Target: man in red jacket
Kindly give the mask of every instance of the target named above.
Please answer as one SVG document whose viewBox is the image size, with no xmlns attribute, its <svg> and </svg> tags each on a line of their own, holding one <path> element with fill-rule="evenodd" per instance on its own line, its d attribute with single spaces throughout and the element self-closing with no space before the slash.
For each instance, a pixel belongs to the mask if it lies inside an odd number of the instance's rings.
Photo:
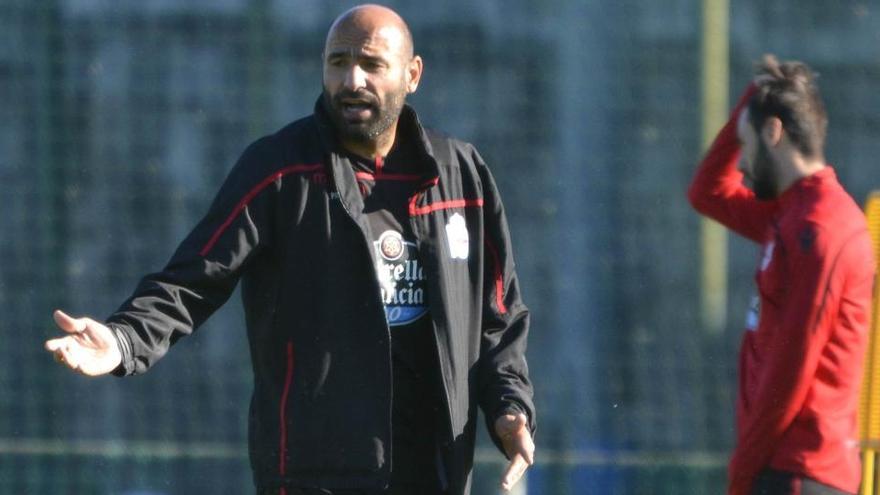
<svg viewBox="0 0 880 495">
<path fill-rule="evenodd" d="M 825 163 L 823 151 L 827 120 L 813 72 L 802 62 L 780 62 L 768 56 L 703 160 L 688 192 L 692 207 L 762 246 L 756 275 L 757 295 L 748 315 L 740 353 L 736 447 L 729 465 L 729 494 L 819 494 L 856 493 L 861 479 L 856 417 L 866 344 L 875 267 L 870 238 L 862 211 L 839 183 L 832 168 Z"/>
</svg>

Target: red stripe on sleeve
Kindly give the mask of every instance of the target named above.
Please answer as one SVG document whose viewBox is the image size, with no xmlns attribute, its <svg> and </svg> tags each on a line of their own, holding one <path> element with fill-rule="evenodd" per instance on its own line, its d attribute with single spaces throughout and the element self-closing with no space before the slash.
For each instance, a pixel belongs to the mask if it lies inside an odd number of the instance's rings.
<svg viewBox="0 0 880 495">
<path fill-rule="evenodd" d="M 495 295 L 497 310 L 502 314 L 507 314 L 507 309 L 504 300 L 504 291 L 503 272 L 499 255 L 495 247 L 490 240 L 486 236 L 485 243 L 492 258 L 494 267 L 495 285 Z"/>
<path fill-rule="evenodd" d="M 287 402 L 293 378 L 294 364 L 294 351 L 292 342 L 288 342 L 286 351 L 287 353 L 287 363 L 285 381 L 280 404 L 279 461 L 279 473 L 282 478 L 286 473 L 287 443 L 287 426 L 286 422 L 287 412 Z M 280 495 L 286 495 L 286 488 L 281 488 Z"/>
<path fill-rule="evenodd" d="M 297 165 L 289 166 L 275 172 L 261 181 L 258 185 L 253 188 L 241 199 L 233 210 L 223 223 L 218 227 L 205 245 L 199 252 L 200 256 L 205 256 L 214 246 L 222 234 L 231 224 L 240 213 L 246 208 L 250 201 L 264 189 L 272 183 L 285 175 L 292 173 L 302 173 L 316 171 L 323 168 L 323 164 L 313 164 L 311 165 Z"/>
</svg>

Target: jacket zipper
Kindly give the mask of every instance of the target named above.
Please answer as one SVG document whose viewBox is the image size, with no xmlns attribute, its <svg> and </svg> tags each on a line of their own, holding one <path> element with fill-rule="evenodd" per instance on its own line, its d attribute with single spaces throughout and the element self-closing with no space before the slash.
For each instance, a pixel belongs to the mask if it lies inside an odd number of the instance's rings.
<svg viewBox="0 0 880 495">
<path fill-rule="evenodd" d="M 356 229 L 361 232 L 361 238 L 364 240 L 371 266 L 375 263 L 369 240 L 346 202 L 342 194 L 338 192 L 338 186 L 336 186 L 336 193 L 338 201 L 345 212 L 355 225 Z M 389 460 L 389 473 L 393 466 L 393 448 L 392 450 L 393 427 L 392 422 L 394 393 L 393 388 L 393 377 L 390 378 L 389 383 L 388 425 L 389 437 L 386 451 L 390 453 Z M 386 335 L 389 344 L 387 357 L 390 369 L 392 365 L 391 332 L 390 327 L 387 322 L 387 316 L 383 305 L 382 310 L 382 317 L 385 324 Z M 378 288 L 379 283 L 378 278 L 374 275 L 373 279 Z M 282 493 L 278 495 L 286 495 L 286 493 Z M 333 180 L 336 185 L 338 181 Z"/>
<path fill-rule="evenodd" d="M 450 440 L 454 438 L 453 414 L 447 382 L 447 374 L 441 350 L 441 345 L 438 333 L 432 318 L 431 329 L 435 346 L 435 354 L 440 371 L 440 375 L 442 391 L 442 401 L 445 408 L 447 416 L 445 438 L 441 442 L 443 447 L 448 446 Z M 409 218 L 412 230 L 416 237 L 417 246 L 421 249 L 422 244 L 418 229 L 415 224 L 417 216 L 413 215 L 419 197 L 424 196 L 424 189 L 414 193 L 410 200 Z M 433 293 L 433 291 L 429 291 L 429 299 Z"/>
</svg>

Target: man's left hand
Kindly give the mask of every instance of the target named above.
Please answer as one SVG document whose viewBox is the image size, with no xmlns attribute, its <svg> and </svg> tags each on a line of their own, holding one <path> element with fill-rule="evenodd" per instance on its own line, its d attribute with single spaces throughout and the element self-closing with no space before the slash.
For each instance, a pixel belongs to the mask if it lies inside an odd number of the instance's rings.
<svg viewBox="0 0 880 495">
<path fill-rule="evenodd" d="M 495 432 L 501 441 L 510 463 L 506 470 L 501 483 L 501 488 L 505 491 L 509 491 L 520 479 L 528 467 L 533 464 L 535 446 L 527 424 L 527 419 L 525 415 L 520 413 L 515 415 L 511 414 L 502 415 L 494 423 Z"/>
</svg>

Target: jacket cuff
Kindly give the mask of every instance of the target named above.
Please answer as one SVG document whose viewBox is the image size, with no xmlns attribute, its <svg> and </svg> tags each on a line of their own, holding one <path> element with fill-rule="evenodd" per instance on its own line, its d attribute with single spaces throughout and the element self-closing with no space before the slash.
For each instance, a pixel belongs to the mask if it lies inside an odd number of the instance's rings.
<svg viewBox="0 0 880 495">
<path fill-rule="evenodd" d="M 743 91 L 734 107 L 734 110 L 730 113 L 733 115 L 738 115 L 749 103 L 752 98 L 758 91 L 758 86 L 754 82 L 750 82 Z"/>
<path fill-rule="evenodd" d="M 124 329 L 114 324 L 108 323 L 107 325 L 111 330 L 116 339 L 121 358 L 120 364 L 110 373 L 115 376 L 127 376 L 133 374 L 134 370 L 133 355 L 131 342 Z"/>
<path fill-rule="evenodd" d="M 499 407 L 493 417 L 493 421 L 504 415 L 515 415 L 522 414 L 526 416 L 527 420 L 527 425 L 531 432 L 531 419 L 529 413 L 522 406 L 517 403 L 513 402 L 506 402 Z"/>
</svg>

